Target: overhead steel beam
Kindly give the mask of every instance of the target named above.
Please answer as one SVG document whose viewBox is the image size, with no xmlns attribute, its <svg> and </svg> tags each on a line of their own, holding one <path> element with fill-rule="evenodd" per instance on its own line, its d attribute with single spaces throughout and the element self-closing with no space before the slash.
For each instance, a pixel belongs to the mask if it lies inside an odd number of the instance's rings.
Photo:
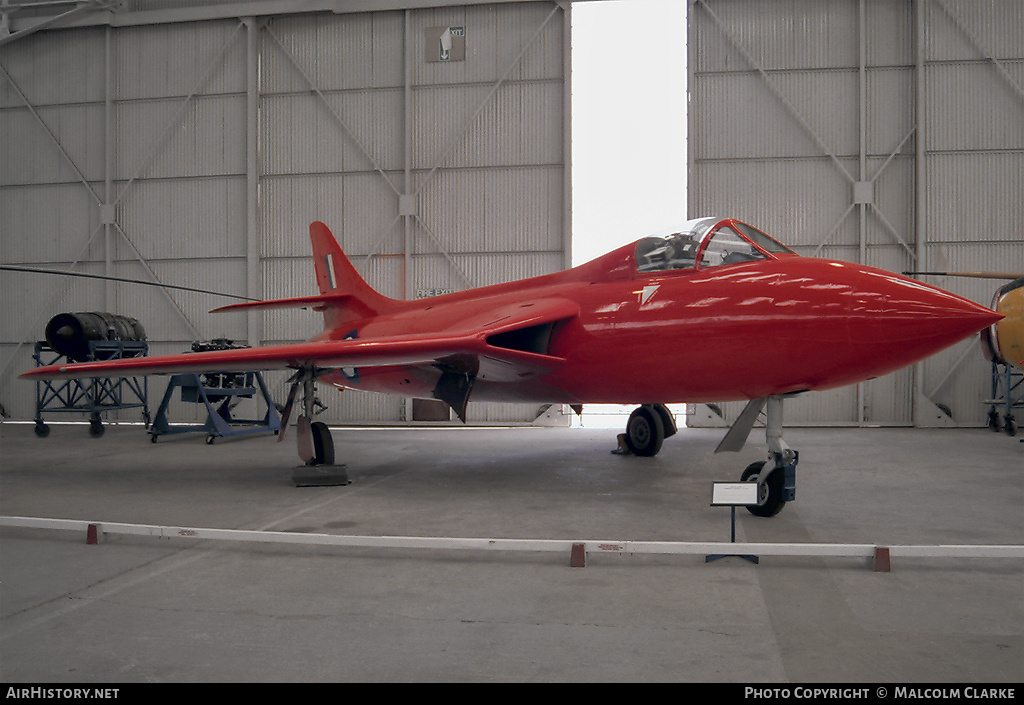
<svg viewBox="0 0 1024 705">
<path fill-rule="evenodd" d="M 10 6 L 5 3 L 4 8 L 4 17 L 8 18 L 7 27 L 25 25 L 24 27 L 5 36 L 0 37 L 0 47 L 18 40 L 44 29 L 54 26 L 66 26 L 68 22 L 86 14 L 100 12 L 118 4 L 121 0 L 88 0 L 73 9 L 41 20 L 37 17 L 21 22 L 17 21 L 11 22 L 9 12 L 19 6 Z"/>
<path fill-rule="evenodd" d="M 265 17 L 290 14 L 317 13 L 347 14 L 369 12 L 394 11 L 494 4 L 495 0 L 252 0 L 245 2 L 215 1 L 185 3 L 179 7 L 152 9 L 125 9 L 118 7 L 123 0 L 109 0 L 102 2 L 94 0 L 98 8 L 68 17 L 66 13 L 46 19 L 48 26 L 75 27 L 108 25 L 115 27 L 138 26 L 240 18 L 252 16 Z M 41 20 L 37 17 L 12 19 L 11 25 L 19 31 L 26 30 L 38 31 L 34 28 Z M 135 0 L 132 5 L 145 8 L 148 0 Z M 537 0 L 500 0 L 504 3 L 535 2 Z"/>
</svg>

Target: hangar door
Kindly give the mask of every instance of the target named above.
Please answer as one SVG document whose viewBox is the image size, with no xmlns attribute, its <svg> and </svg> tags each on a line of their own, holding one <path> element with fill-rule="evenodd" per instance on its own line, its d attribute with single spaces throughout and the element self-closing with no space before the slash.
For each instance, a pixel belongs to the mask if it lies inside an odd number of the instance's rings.
<svg viewBox="0 0 1024 705">
<path fill-rule="evenodd" d="M 723 215 L 749 220 L 803 254 L 862 263 L 892 271 L 1003 271 L 1024 268 L 1024 243 L 1020 227 L 1024 176 L 1024 1 L 982 2 L 968 0 L 691 0 L 688 19 L 689 123 L 688 211 L 690 216 Z M 805 395 L 787 402 L 786 422 L 938 426 L 984 426 L 992 371 L 973 338 L 919 365 L 855 387 Z M 921 279 L 988 306 L 998 285 L 988 280 L 930 276 Z M 721 422 L 700 407 L 691 424 Z M 731 422 L 742 405 L 728 404 L 723 415 Z"/>
<path fill-rule="evenodd" d="M 0 258 L 4 263 L 65 269 L 187 286 L 257 298 L 284 298 L 316 293 L 307 226 L 315 219 L 327 222 L 358 270 L 382 293 L 397 298 L 416 298 L 556 271 L 568 263 L 567 17 L 555 1 L 482 4 L 472 0 L 447 7 L 402 10 L 422 3 L 381 3 L 394 11 L 302 11 L 313 3 L 243 3 L 245 11 L 271 13 L 241 18 L 236 3 L 129 3 L 104 13 L 77 14 L 75 27 L 49 27 L 20 38 L 19 30 L 32 19 L 15 14 L 0 47 Z M 49 317 L 61 311 L 108 311 L 137 318 L 147 330 L 151 354 L 186 352 L 193 341 L 223 337 L 252 344 L 296 342 L 318 332 L 322 318 L 300 310 L 209 315 L 208 310 L 233 300 L 175 290 L 4 272 L 0 280 L 7 315 L 0 319 L 0 400 L 12 417 L 33 418 L 32 387 L 16 375 L 34 364 L 30 354 Z M 406 400 L 382 395 L 324 391 L 325 421 L 367 423 L 411 420 L 415 410 Z M 479 403 L 470 407 L 470 422 L 530 422 L 538 408 Z M 267 375 L 273 397 L 283 402 L 286 375 Z M 158 402 L 167 378 L 151 378 L 151 406 Z M 198 417 L 199 405 L 179 404 L 177 418 Z"/>
</svg>

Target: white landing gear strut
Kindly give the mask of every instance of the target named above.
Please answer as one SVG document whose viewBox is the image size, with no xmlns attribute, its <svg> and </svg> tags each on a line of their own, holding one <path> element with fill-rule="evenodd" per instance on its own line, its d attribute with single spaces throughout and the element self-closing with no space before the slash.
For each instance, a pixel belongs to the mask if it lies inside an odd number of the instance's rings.
<svg viewBox="0 0 1024 705">
<path fill-rule="evenodd" d="M 770 517 L 779 513 L 788 501 L 795 500 L 796 470 L 799 454 L 787 445 L 782 435 L 783 419 L 783 396 L 771 396 L 750 400 L 715 452 L 734 452 L 741 449 L 762 409 L 766 407 L 766 440 L 768 448 L 768 459 L 750 464 L 741 475 L 741 481 L 754 481 L 758 483 L 758 504 L 746 507 L 755 516 Z"/>
</svg>

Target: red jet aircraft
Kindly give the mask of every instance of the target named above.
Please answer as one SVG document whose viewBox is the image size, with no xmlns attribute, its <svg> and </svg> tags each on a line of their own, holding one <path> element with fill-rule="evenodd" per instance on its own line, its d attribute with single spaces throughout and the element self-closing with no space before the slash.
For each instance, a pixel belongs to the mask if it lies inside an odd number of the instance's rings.
<svg viewBox="0 0 1024 705">
<path fill-rule="evenodd" d="M 748 508 L 757 515 L 772 516 L 794 495 L 797 454 L 782 440 L 782 398 L 796 393 L 858 383 L 913 364 L 993 324 L 1002 317 L 990 309 L 915 280 L 858 264 L 801 257 L 759 230 L 734 219 L 704 218 L 690 221 L 670 237 L 646 237 L 575 268 L 553 274 L 419 300 L 395 300 L 379 294 L 360 277 L 323 222 L 309 226 L 319 295 L 230 305 L 216 311 L 301 307 L 323 312 L 325 331 L 305 343 L 39 367 L 21 375 L 34 380 L 91 377 L 295 369 L 280 436 L 300 387 L 303 392 L 298 426 L 300 456 L 308 465 L 333 465 L 333 442 L 325 424 L 312 422 L 316 380 L 341 387 L 444 400 L 464 422 L 468 400 L 579 404 L 590 403 L 642 404 L 630 417 L 622 441 L 636 455 L 653 455 L 676 429 L 665 403 L 751 400 L 717 450 L 740 450 L 759 412 L 767 405 L 768 460 L 748 466 L 741 479 L 760 483 L 759 505 Z"/>
</svg>

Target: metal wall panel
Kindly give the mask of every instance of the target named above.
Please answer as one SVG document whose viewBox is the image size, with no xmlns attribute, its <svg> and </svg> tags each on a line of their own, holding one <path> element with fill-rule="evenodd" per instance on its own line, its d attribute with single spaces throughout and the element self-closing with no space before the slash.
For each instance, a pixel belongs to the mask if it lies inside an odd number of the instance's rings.
<svg viewBox="0 0 1024 705">
<path fill-rule="evenodd" d="M 491 252 L 563 251 L 562 233 L 560 226 L 562 169 L 557 166 L 537 166 L 537 167 L 453 170 L 435 176 L 435 187 L 425 192 L 421 202 L 421 212 L 425 221 L 436 225 L 440 237 L 443 232 L 444 245 L 454 252 L 482 251 Z M 419 253 L 436 251 L 436 243 L 427 238 L 419 240 L 415 251 Z M 507 203 L 533 204 L 521 210 L 509 210 Z"/>
<path fill-rule="evenodd" d="M 141 178 L 186 177 L 190 178 L 226 174 L 244 174 L 244 142 L 234 134 L 245 122 L 245 103 L 236 96 L 211 96 L 197 98 L 184 105 L 183 99 L 123 103 L 118 110 L 118 141 L 117 178 L 122 181 L 137 176 Z"/>
<path fill-rule="evenodd" d="M 171 96 L 185 97 L 195 92 L 207 94 L 241 93 L 245 91 L 245 50 L 244 31 L 237 20 L 217 20 L 213 21 L 165 24 L 120 28 L 113 33 L 115 70 L 114 99 L 120 101 L 135 101 L 145 99 L 161 99 Z M 102 65 L 102 53 L 96 65 Z"/>
<path fill-rule="evenodd" d="M 987 247 L 975 247 L 970 251 L 978 258 L 987 258 L 993 243 L 1021 243 L 1020 224 L 1024 219 L 1024 198 L 1006 198 L 1015 194 L 1024 195 L 1024 161 L 1020 152 L 1001 151 L 982 153 L 946 153 L 933 155 L 929 160 L 929 187 L 927 195 L 930 204 L 927 225 L 931 241 L 939 243 L 951 241 L 988 243 Z M 1018 251 L 1002 268 L 1023 265 L 1024 251 Z M 932 261 L 932 268 L 945 270 L 948 265 Z"/>
<path fill-rule="evenodd" d="M 37 107 L 34 114 L 23 107 L 4 108 L 5 121 L 1 133 L 0 158 L 4 167 L 0 176 L 3 185 L 46 184 L 65 182 L 76 183 L 83 177 L 88 180 L 102 178 L 103 168 L 102 110 L 93 105 Z M 64 154 L 54 148 L 55 139 L 60 141 Z"/>
<path fill-rule="evenodd" d="M 803 252 L 803 246 L 813 249 L 826 239 L 849 202 L 849 183 L 829 160 L 820 158 L 781 159 L 727 159 L 699 162 L 701 195 L 699 202 L 690 206 L 690 214 L 728 214 L 749 221 L 786 244 Z M 855 237 L 855 228 L 845 218 L 839 229 L 827 242 L 834 243 L 849 241 L 845 236 Z M 844 165 L 853 169 L 854 162 L 845 159 Z M 815 208 L 808 208 L 808 203 L 814 203 Z"/>
<path fill-rule="evenodd" d="M 307 295 L 316 292 L 307 231 L 311 220 L 326 221 L 365 278 L 383 293 L 398 299 L 555 271 L 568 260 L 566 17 L 559 3 L 544 1 L 370 12 L 311 12 L 304 6 L 266 17 L 187 21 L 193 3 L 149 2 L 136 8 L 155 12 L 118 14 L 119 26 L 44 30 L 0 48 L 0 167 L 0 259 L 6 263 L 62 263 L 84 271 L 270 298 Z M 148 331 L 153 354 L 186 350 L 193 340 L 222 336 L 257 343 L 299 341 L 319 331 L 323 317 L 303 310 L 210 316 L 208 310 L 227 301 L 210 295 L 72 280 L 62 285 L 25 275 L 2 275 L 4 302 L 24 302 L 25 320 L 6 318 L 0 326 L 0 402 L 18 418 L 33 416 L 30 387 L 15 378 L 30 363 L 25 342 L 40 337 L 47 318 L 61 310 L 110 310 L 139 318 Z M 328 421 L 392 423 L 407 417 L 405 400 L 366 394 L 346 394 L 322 417 Z M 446 63 L 425 61 L 424 29 L 437 26 L 465 26 L 466 60 Z M 479 423 L 533 421 L 537 409 L 490 403 L 469 415 Z M 399 195 L 411 195 L 415 212 L 399 211 Z M 281 395 L 287 376 L 274 373 L 267 378 Z M 174 412 L 192 420 L 196 409 L 176 403 Z"/>
<path fill-rule="evenodd" d="M 84 28 L 76 31 L 54 31 L 38 34 L 33 42 L 21 44 L 16 51 L 4 51 L 2 64 L 34 105 L 43 106 L 102 101 L 105 92 L 103 72 L 96 69 L 104 65 L 103 28 Z M 10 83 L 3 79 L 0 83 L 0 107 L 23 107 L 24 102 Z"/>
<path fill-rule="evenodd" d="M 400 50 L 403 31 L 403 12 L 367 12 L 327 20 L 324 15 L 298 15 L 275 18 L 270 27 L 274 39 L 264 39 L 268 53 L 264 68 L 262 89 L 270 94 L 304 91 L 309 88 L 307 76 L 323 91 L 330 92 L 342 90 L 397 87 L 403 84 L 403 54 Z M 295 60 L 275 61 L 282 48 Z"/>
<path fill-rule="evenodd" d="M 245 251 L 245 219 L 244 214 L 245 184 L 243 178 L 189 179 L 158 181 L 151 180 L 140 183 L 125 197 L 120 208 L 119 222 L 147 260 L 185 260 L 242 257 Z"/>
<path fill-rule="evenodd" d="M 8 263 L 22 263 L 44 265 L 67 260 L 68 255 L 84 257 L 90 236 L 98 223 L 96 216 L 89 211 L 94 201 L 80 184 L 57 184 L 0 186 L 0 261 Z M 51 281 L 46 284 L 38 282 L 31 289 L 43 292 L 51 290 L 56 282 Z"/>
<path fill-rule="evenodd" d="M 929 61 L 939 62 L 948 61 L 960 62 L 978 59 L 979 45 L 987 48 L 993 56 L 1008 60 L 1019 65 L 1021 54 L 1021 33 L 1024 28 L 1024 6 L 1016 0 L 930 0 L 926 4 L 927 19 L 926 52 Z"/>
<path fill-rule="evenodd" d="M 743 57 L 744 52 L 766 69 L 809 69 L 847 67 L 856 63 L 857 53 L 856 35 L 850 33 L 850 27 L 856 27 L 856 7 L 855 3 L 812 0 L 788 0 L 766 3 L 759 0 L 728 0 L 710 3 L 703 8 L 704 17 L 715 16 L 722 22 L 714 27 L 703 23 L 698 34 L 694 35 L 697 54 L 701 57 L 699 70 L 722 71 L 749 71 L 750 65 Z M 732 40 L 723 40 L 726 32 Z"/>
<path fill-rule="evenodd" d="M 926 92 L 929 97 L 929 109 L 927 113 L 929 150 L 940 151 L 966 149 L 974 151 L 989 150 L 1024 150 L 1024 129 L 1021 124 L 1021 113 L 1024 94 L 1017 93 L 1009 82 L 989 65 L 982 63 L 960 63 L 956 64 L 938 64 L 929 67 Z"/>
<path fill-rule="evenodd" d="M 546 81 L 526 83 L 506 83 L 488 99 L 494 88 L 490 86 L 433 87 L 415 92 L 414 118 L 418 128 L 414 136 L 417 145 L 415 164 L 417 168 L 432 168 L 446 154 L 443 166 L 466 164 L 485 166 L 561 163 L 562 155 L 561 135 L 545 127 L 553 121 L 561 119 L 563 89 L 559 82 Z"/>
<path fill-rule="evenodd" d="M 849 0 L 755 2 L 751 0 L 690 0 L 689 215 L 724 214 L 748 219 L 805 254 L 861 262 L 888 270 L 1000 270 L 1024 268 L 1024 240 L 1015 226 L 1022 216 L 1024 156 L 1024 2 Z M 989 392 L 988 364 L 970 340 L 913 368 L 852 388 L 794 399 L 787 404 L 786 422 L 978 425 L 985 421 L 982 400 Z M 986 305 L 994 289 L 992 282 L 944 278 L 930 281 Z M 868 203 L 855 202 L 854 183 L 872 182 Z M 740 407 L 727 404 L 727 417 Z"/>
</svg>

